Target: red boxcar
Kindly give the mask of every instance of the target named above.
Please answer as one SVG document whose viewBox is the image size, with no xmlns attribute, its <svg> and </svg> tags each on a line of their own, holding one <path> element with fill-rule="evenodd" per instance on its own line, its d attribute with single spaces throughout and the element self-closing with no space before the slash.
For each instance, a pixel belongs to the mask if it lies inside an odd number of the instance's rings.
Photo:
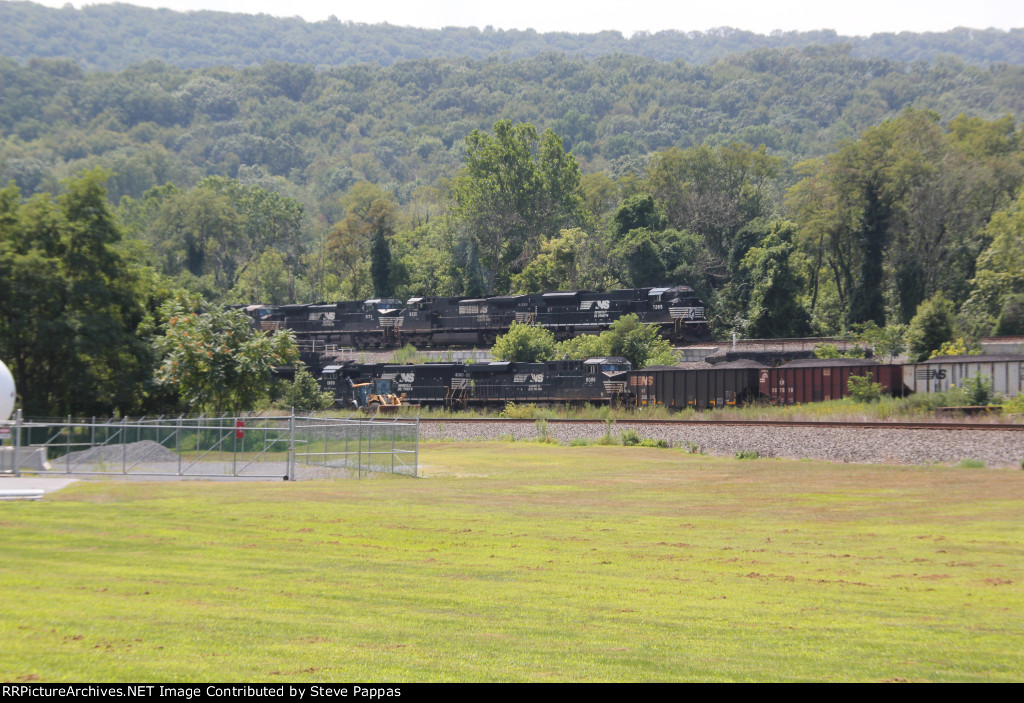
<svg viewBox="0 0 1024 703">
<path fill-rule="evenodd" d="M 904 391 L 901 365 L 880 363 L 864 359 L 812 359 L 794 361 L 779 367 L 761 370 L 759 389 L 774 404 L 791 404 L 816 402 L 842 398 L 849 395 L 848 381 L 851 376 L 870 376 L 873 382 L 880 383 L 885 394 L 902 395 Z"/>
</svg>

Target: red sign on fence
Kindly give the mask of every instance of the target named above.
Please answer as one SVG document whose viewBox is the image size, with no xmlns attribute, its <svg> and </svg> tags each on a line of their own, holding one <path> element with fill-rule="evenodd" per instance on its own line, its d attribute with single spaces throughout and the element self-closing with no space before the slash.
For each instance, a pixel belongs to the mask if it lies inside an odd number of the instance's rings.
<svg viewBox="0 0 1024 703">
<path fill-rule="evenodd" d="M 240 420 L 236 420 L 236 427 L 236 431 L 235 435 L 237 439 L 244 439 L 245 434 L 243 429 L 239 429 L 244 427 L 244 421 Z"/>
</svg>

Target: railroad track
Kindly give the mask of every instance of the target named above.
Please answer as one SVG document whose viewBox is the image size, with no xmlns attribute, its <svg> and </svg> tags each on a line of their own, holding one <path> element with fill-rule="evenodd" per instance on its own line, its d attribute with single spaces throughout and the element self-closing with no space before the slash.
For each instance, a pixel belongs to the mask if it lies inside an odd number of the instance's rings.
<svg viewBox="0 0 1024 703">
<path fill-rule="evenodd" d="M 1011 431 L 1024 432 L 1024 424 L 978 423 L 932 422 L 858 422 L 812 421 L 750 420 L 680 420 L 616 419 L 613 425 L 633 425 L 683 427 L 688 426 L 711 427 L 716 425 L 729 426 L 772 427 L 812 427 L 844 429 L 946 430 L 995 431 Z M 536 419 L 493 418 L 421 418 L 420 423 L 467 424 L 488 424 L 495 423 L 534 424 Z M 566 419 L 549 418 L 545 421 L 550 424 L 579 425 L 583 426 L 590 425 L 600 426 L 606 423 L 601 420 Z"/>
</svg>

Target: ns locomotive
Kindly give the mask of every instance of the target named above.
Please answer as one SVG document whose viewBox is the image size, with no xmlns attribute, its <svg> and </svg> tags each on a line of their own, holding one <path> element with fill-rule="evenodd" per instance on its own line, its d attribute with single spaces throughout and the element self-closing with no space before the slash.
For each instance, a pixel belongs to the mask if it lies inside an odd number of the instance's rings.
<svg viewBox="0 0 1024 703">
<path fill-rule="evenodd" d="M 658 325 L 661 335 L 675 343 L 709 341 L 711 333 L 703 302 L 689 286 L 625 289 L 606 292 L 575 291 L 487 297 L 477 299 L 433 296 L 412 298 L 404 303 L 393 298 L 277 306 L 251 305 L 244 308 L 259 330 L 291 329 L 302 348 L 321 349 L 329 345 L 365 348 L 399 347 L 410 343 L 416 346 L 491 346 L 499 335 L 506 333 L 513 322 L 533 324 L 549 329 L 559 341 L 587 333 L 601 333 L 624 314 L 635 313 L 643 323 Z"/>
<path fill-rule="evenodd" d="M 582 403 L 604 404 L 621 401 L 627 391 L 627 375 L 631 368 L 629 361 L 620 357 L 604 357 L 584 360 L 562 360 L 530 363 L 526 362 L 497 362 L 473 364 L 451 363 L 434 363 L 419 365 L 362 364 L 349 362 L 325 367 L 320 378 L 321 390 L 334 392 L 336 408 L 353 407 L 352 389 L 360 382 L 383 380 L 389 382 L 394 392 L 402 397 L 403 404 L 460 409 L 489 406 L 502 407 L 508 402 L 549 404 Z"/>
</svg>

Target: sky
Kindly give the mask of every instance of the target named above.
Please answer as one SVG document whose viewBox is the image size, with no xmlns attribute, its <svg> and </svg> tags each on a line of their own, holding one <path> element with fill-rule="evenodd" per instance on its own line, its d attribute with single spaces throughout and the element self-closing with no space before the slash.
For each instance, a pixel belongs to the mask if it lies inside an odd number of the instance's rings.
<svg viewBox="0 0 1024 703">
<path fill-rule="evenodd" d="M 716 0 L 697 2 L 682 0 L 515 0 L 500 3 L 480 0 L 377 0 L 370 2 L 345 2 L 317 0 L 130 0 L 128 4 L 185 11 L 202 9 L 286 17 L 299 16 L 309 21 L 321 21 L 333 15 L 342 21 L 434 28 L 447 26 L 507 29 L 534 29 L 540 32 L 557 31 L 588 33 L 616 29 L 628 37 L 638 30 L 654 32 L 664 30 L 699 31 L 726 26 L 766 34 L 776 30 L 796 30 L 835 29 L 840 35 L 865 36 L 878 32 L 923 31 L 945 31 L 957 27 L 1010 29 L 1024 27 L 1024 0 L 940 0 L 907 2 L 903 0 L 859 0 L 853 3 L 831 3 L 826 0 Z M 65 0 L 34 0 L 55 8 L 66 4 Z M 74 7 L 106 3 L 73 1 Z"/>
</svg>

